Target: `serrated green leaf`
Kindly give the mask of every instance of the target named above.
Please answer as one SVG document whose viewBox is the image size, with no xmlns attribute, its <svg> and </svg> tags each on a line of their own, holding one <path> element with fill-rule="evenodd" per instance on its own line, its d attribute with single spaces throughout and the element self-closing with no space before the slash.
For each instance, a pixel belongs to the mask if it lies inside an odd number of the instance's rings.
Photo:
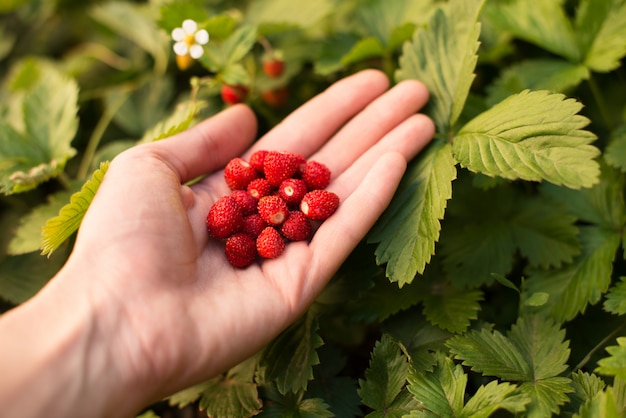
<svg viewBox="0 0 626 418">
<path fill-rule="evenodd" d="M 619 315 L 623 315 L 626 314 L 626 276 L 621 276 L 619 282 L 609 289 L 604 304 L 604 309 L 608 312 Z"/>
<path fill-rule="evenodd" d="M 480 25 L 477 20 L 485 0 L 452 0 L 445 9 L 437 9 L 427 27 L 417 29 L 412 41 L 405 44 L 400 61 L 400 67 L 395 76 L 396 80 L 415 79 L 422 81 L 430 92 L 430 99 L 425 111 L 433 120 L 439 133 L 446 134 L 452 130 L 462 111 L 474 78 L 474 71 L 477 61 L 478 40 L 480 33 Z"/>
<path fill-rule="evenodd" d="M 312 367 L 320 362 L 316 350 L 324 343 L 317 333 L 318 323 L 313 314 L 309 312 L 306 316 L 286 330 L 264 349 L 260 362 L 265 368 L 265 381 L 275 381 L 279 392 L 284 395 L 290 392 L 296 393 L 306 388 L 309 380 L 313 378 Z"/>
<path fill-rule="evenodd" d="M 532 369 L 525 359 L 523 354 L 510 340 L 497 330 L 493 331 L 482 329 L 479 331 L 473 330 L 464 335 L 451 338 L 446 344 L 457 359 L 462 360 L 464 365 L 469 366 L 472 370 L 488 376 L 496 376 L 507 381 L 528 381 L 532 379 Z"/>
<path fill-rule="evenodd" d="M 622 172 L 626 172 L 626 125 L 622 125 L 612 133 L 607 146 L 604 151 L 603 155 L 607 163 L 613 167 L 618 168 Z"/>
<path fill-rule="evenodd" d="M 239 27 L 227 38 L 222 42 L 209 42 L 205 47 L 205 54 L 202 55 L 199 60 L 209 71 L 216 72 L 225 72 L 227 69 L 230 73 L 226 73 L 230 81 L 238 81 L 241 77 L 241 71 L 237 70 L 237 65 L 240 65 L 240 61 L 248 54 L 256 42 L 258 33 L 256 26 L 248 24 Z M 230 80 L 234 77 L 233 73 L 238 74 L 235 80 Z"/>
<path fill-rule="evenodd" d="M 571 399 L 568 409 L 571 410 L 578 411 L 582 405 L 588 402 L 605 389 L 606 384 L 599 376 L 578 370 L 572 374 L 572 380 L 575 391 L 570 397 Z"/>
<path fill-rule="evenodd" d="M 205 381 L 193 386 L 189 387 L 178 392 L 168 397 L 168 404 L 171 406 L 175 406 L 179 408 L 183 408 L 188 405 L 198 400 L 207 389 L 211 388 L 213 384 L 212 381 Z"/>
<path fill-rule="evenodd" d="M 589 71 L 584 65 L 572 63 L 564 60 L 554 59 L 534 59 L 520 62 L 506 68 L 488 89 L 488 97 L 487 102 L 489 106 L 493 106 L 511 95 L 516 94 L 524 90 L 547 90 L 556 93 L 564 93 L 573 88 L 589 77 Z"/>
<path fill-rule="evenodd" d="M 576 17 L 577 34 L 585 64 L 593 71 L 602 72 L 609 72 L 619 67 L 621 58 L 626 54 L 626 2 L 612 0 L 581 0 Z"/>
<path fill-rule="evenodd" d="M 66 261 L 66 254 L 58 254 L 48 259 L 39 255 L 38 253 L 29 253 L 24 255 L 8 256 L 0 260 L 0 298 L 7 300 L 16 305 L 24 302 L 33 296 L 56 274 Z"/>
<path fill-rule="evenodd" d="M 200 409 L 205 410 L 208 416 L 218 418 L 246 418 L 254 415 L 258 413 L 262 405 L 262 403 L 258 396 L 257 386 L 252 382 L 247 382 L 229 379 L 216 379 L 211 381 L 204 389 L 200 403 Z"/>
<path fill-rule="evenodd" d="M 520 392 L 530 397 L 531 401 L 526 407 L 526 416 L 530 418 L 541 418 L 549 416 L 558 415 L 561 406 L 565 404 L 569 399 L 567 394 L 573 392 L 573 390 L 570 379 L 562 377 L 553 377 L 546 379 L 533 382 L 525 382 L 520 387 Z"/>
<path fill-rule="evenodd" d="M 491 416 L 496 411 L 500 409 L 506 410 L 512 413 L 523 413 L 525 410 L 525 405 L 530 401 L 527 397 L 517 392 L 517 386 L 509 383 L 499 383 L 495 380 L 486 385 L 480 386 L 474 395 L 469 400 L 465 406 L 460 417 L 475 418 L 486 418 Z"/>
<path fill-rule="evenodd" d="M 288 394 L 282 397 L 278 396 L 277 393 L 269 393 L 269 402 L 257 416 L 260 418 L 280 418 L 287 417 L 310 418 L 329 418 L 334 416 L 329 407 L 322 399 L 316 398 L 302 398 L 303 393 L 297 394 Z"/>
<path fill-rule="evenodd" d="M 582 129 L 590 122 L 587 118 L 576 114 L 583 108 L 580 103 L 561 94 L 553 94 L 546 91 L 525 91 L 508 98 L 474 118 L 463 127 L 453 140 L 453 151 L 460 164 L 473 172 L 510 179 L 521 179 L 531 181 L 548 181 L 552 183 L 576 189 L 583 187 L 589 187 L 598 182 L 600 171 L 598 163 L 594 160 L 599 154 L 599 149 L 589 144 L 596 139 L 594 134 Z"/>
<path fill-rule="evenodd" d="M 167 138 L 182 132 L 191 127 L 198 113 L 200 106 L 192 101 L 178 105 L 173 113 L 166 118 L 157 123 L 144 133 L 140 143 L 148 142 L 152 142 Z"/>
<path fill-rule="evenodd" d="M 377 411 L 385 411 L 390 407 L 405 385 L 409 366 L 407 358 L 402 352 L 397 342 L 393 340 L 387 335 L 383 335 L 380 341 L 376 343 L 372 352 L 368 368 L 365 371 L 365 379 L 359 379 L 359 386 L 358 393 L 364 404 Z"/>
<path fill-rule="evenodd" d="M 405 175 L 399 192 L 372 231 L 368 241 L 379 244 L 375 252 L 378 264 L 387 263 L 386 273 L 392 282 L 398 282 L 400 286 L 412 282 L 416 273 L 423 273 L 426 265 L 434 252 L 435 243 L 439 238 L 441 227 L 440 222 L 443 218 L 447 202 L 452 194 L 452 182 L 456 177 L 455 161 L 452 157 L 450 145 L 441 140 L 434 140 L 411 165 Z"/>
<path fill-rule="evenodd" d="M 605 375 L 617 377 L 621 379 L 626 379 L 626 337 L 620 337 L 616 340 L 618 344 L 616 347 L 615 345 L 607 347 L 606 350 L 610 356 L 600 359 L 598 362 L 598 366 L 595 370 L 595 372 Z"/>
<path fill-rule="evenodd" d="M 77 230 L 110 164 L 106 162 L 101 164 L 99 169 L 94 172 L 89 180 L 84 184 L 80 190 L 72 195 L 69 203 L 62 207 L 57 217 L 49 219 L 42 228 L 41 245 L 42 254 L 49 256 L 68 238 Z"/>
<path fill-rule="evenodd" d="M 463 333 L 469 326 L 471 321 L 477 318 L 478 312 L 480 309 L 480 302 L 483 298 L 483 293 L 478 290 L 474 290 L 460 289 L 451 285 L 443 283 L 432 283 L 432 292 L 423 296 L 424 314 L 431 323 L 441 328 L 454 333 Z"/>
<path fill-rule="evenodd" d="M 572 62 L 579 62 L 580 55 L 575 34 L 571 22 L 564 9 L 562 0 L 543 0 L 539 2 L 534 0 L 513 0 L 509 1 L 489 2 L 484 12 L 485 16 L 497 29 L 510 32 L 517 37 L 563 57 Z"/>
<path fill-rule="evenodd" d="M 530 275 L 526 282 L 528 292 L 547 292 L 550 296 L 548 303 L 539 309 L 559 321 L 569 320 L 585 310 L 588 305 L 597 303 L 610 286 L 614 258 L 621 241 L 620 233 L 592 226 L 583 226 L 580 230 L 580 238 L 582 245 L 582 253 L 572 263 L 558 270 L 540 271 Z"/>
<path fill-rule="evenodd" d="M 613 388 L 609 388 L 604 392 L 600 392 L 597 394 L 580 408 L 579 412 L 572 417 L 576 418 L 594 418 L 598 417 L 607 418 L 622 418 L 624 409 L 618 403 Z"/>
</svg>

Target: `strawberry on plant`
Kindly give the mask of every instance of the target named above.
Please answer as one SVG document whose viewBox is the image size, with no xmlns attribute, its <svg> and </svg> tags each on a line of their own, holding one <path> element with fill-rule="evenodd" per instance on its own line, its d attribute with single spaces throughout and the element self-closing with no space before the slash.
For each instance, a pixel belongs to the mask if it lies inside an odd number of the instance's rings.
<svg viewBox="0 0 626 418">
<path fill-rule="evenodd" d="M 286 86 L 284 86 L 276 89 L 266 90 L 261 93 L 261 97 L 263 101 L 267 104 L 272 107 L 279 108 L 283 106 L 287 103 L 289 96 L 288 90 Z"/>
<path fill-rule="evenodd" d="M 224 177 L 227 184 L 231 190 L 246 190 L 250 182 L 258 177 L 257 171 L 248 162 L 241 158 L 234 158 L 227 163 L 224 172 Z"/>
<path fill-rule="evenodd" d="M 222 197 L 216 201 L 209 211 L 206 220 L 207 229 L 212 236 L 218 239 L 224 239 L 239 231 L 242 226 L 243 220 L 243 216 L 240 208 L 235 199 L 232 196 L 228 195 Z"/>
<path fill-rule="evenodd" d="M 303 198 L 300 205 L 301 211 L 310 219 L 320 221 L 325 220 L 335 212 L 339 204 L 339 197 L 335 194 L 326 190 L 319 189 L 308 192 Z"/>
<path fill-rule="evenodd" d="M 256 244 L 256 240 L 247 234 L 245 233 L 237 233 L 227 238 L 225 246 L 225 251 L 226 257 L 230 264 L 235 267 L 242 268 L 248 267 L 250 265 L 256 260 L 257 253 Z"/>
<path fill-rule="evenodd" d="M 312 227 L 309 219 L 300 211 L 295 210 L 290 212 L 289 216 L 285 222 L 280 227 L 281 234 L 290 241 L 299 241 L 308 240 L 312 233 Z"/>
<path fill-rule="evenodd" d="M 325 189 L 330 183 L 331 173 L 329 168 L 323 164 L 315 161 L 308 161 L 302 171 L 302 178 L 305 182 L 309 190 L 321 189 Z"/>
<path fill-rule="evenodd" d="M 258 212 L 262 219 L 269 223 L 271 225 L 279 225 L 285 221 L 289 215 L 288 205 L 280 196 L 265 196 L 260 199 L 258 203 Z"/>
<path fill-rule="evenodd" d="M 221 89 L 221 97 L 224 102 L 228 105 L 236 104 L 245 101 L 248 94 L 248 90 L 247 87 L 240 85 L 230 85 L 224 84 Z"/>
<path fill-rule="evenodd" d="M 281 59 L 274 57 L 264 60 L 263 65 L 263 72 L 268 76 L 272 78 L 276 78 L 280 77 L 283 73 L 285 68 L 285 62 Z"/>
<path fill-rule="evenodd" d="M 268 259 L 276 258 L 284 251 L 285 243 L 282 236 L 274 227 L 268 226 L 259 235 L 256 240 L 256 246 L 259 256 Z"/>
</svg>

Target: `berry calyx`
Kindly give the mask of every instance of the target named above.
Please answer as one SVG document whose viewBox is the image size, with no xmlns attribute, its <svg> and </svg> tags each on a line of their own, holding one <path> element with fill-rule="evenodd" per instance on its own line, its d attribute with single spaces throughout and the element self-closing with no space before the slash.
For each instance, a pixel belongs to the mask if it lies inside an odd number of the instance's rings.
<svg viewBox="0 0 626 418">
<path fill-rule="evenodd" d="M 295 210 L 290 212 L 290 214 L 286 221 L 280 226 L 280 231 L 284 237 L 291 241 L 302 241 L 307 240 L 311 237 L 312 231 L 312 226 L 310 220 L 300 211 Z"/>
<path fill-rule="evenodd" d="M 206 225 L 209 233 L 214 237 L 218 239 L 224 239 L 239 231 L 242 225 L 243 217 L 241 210 L 235 199 L 232 196 L 228 195 L 222 197 L 216 201 L 209 211 L 206 220 Z"/>
<path fill-rule="evenodd" d="M 255 168 L 251 166 L 248 162 L 241 158 L 235 158 L 228 162 L 224 170 L 224 179 L 231 190 L 246 190 L 249 183 L 258 177 L 258 174 Z"/>
<path fill-rule="evenodd" d="M 258 212 L 262 219 L 271 225 L 279 225 L 285 221 L 289 215 L 289 211 L 287 203 L 281 197 L 272 195 L 273 196 L 265 196 L 260 199 L 257 206 Z"/>
<path fill-rule="evenodd" d="M 225 246 L 225 251 L 226 257 L 230 264 L 238 268 L 245 268 L 252 264 L 256 259 L 257 253 L 256 240 L 247 234 L 245 233 L 237 233 L 227 238 Z"/>
<path fill-rule="evenodd" d="M 300 204 L 301 211 L 311 220 L 323 221 L 332 215 L 336 210 L 339 204 L 339 197 L 335 194 L 326 190 L 320 189 L 308 192 L 303 198 Z"/>
<path fill-rule="evenodd" d="M 258 253 L 262 258 L 271 259 L 278 257 L 285 250 L 285 243 L 281 235 L 274 227 L 268 226 L 260 233 L 256 240 L 256 248 Z"/>
<path fill-rule="evenodd" d="M 231 105 L 243 102 L 246 98 L 248 94 L 248 88 L 242 85 L 230 85 L 224 84 L 221 89 L 221 97 L 224 103 Z"/>
</svg>

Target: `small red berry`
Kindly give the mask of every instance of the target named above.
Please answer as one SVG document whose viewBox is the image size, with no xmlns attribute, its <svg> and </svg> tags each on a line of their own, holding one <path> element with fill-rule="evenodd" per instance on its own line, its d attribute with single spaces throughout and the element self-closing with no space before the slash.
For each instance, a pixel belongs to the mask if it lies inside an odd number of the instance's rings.
<svg viewBox="0 0 626 418">
<path fill-rule="evenodd" d="M 261 97 L 264 102 L 270 106 L 275 108 L 279 108 L 285 105 L 288 101 L 289 97 L 289 93 L 287 87 L 283 86 L 276 89 L 266 90 L 261 93 Z"/>
<path fill-rule="evenodd" d="M 312 227 L 309 219 L 300 211 L 292 211 L 286 221 L 280 226 L 280 231 L 285 238 L 292 241 L 299 241 L 308 240 L 312 233 Z"/>
<path fill-rule="evenodd" d="M 218 239 L 224 239 L 240 230 L 243 220 L 243 216 L 240 208 L 235 199 L 231 196 L 223 196 L 215 202 L 209 211 L 206 220 L 207 229 L 212 236 Z"/>
<path fill-rule="evenodd" d="M 278 196 L 263 196 L 258 203 L 258 212 L 262 219 L 269 223 L 271 225 L 279 225 L 285 221 L 289 215 L 289 211 L 287 203 L 283 199 Z"/>
<path fill-rule="evenodd" d="M 269 226 L 267 222 L 262 219 L 258 212 L 250 215 L 243 218 L 243 222 L 242 226 L 241 231 L 253 237 L 253 238 L 257 238 L 261 232 L 265 227 Z"/>
<path fill-rule="evenodd" d="M 282 60 L 274 58 L 270 58 L 263 62 L 263 70 L 266 75 L 272 78 L 276 78 L 280 77 L 283 73 L 285 68 L 285 62 Z"/>
<path fill-rule="evenodd" d="M 243 217 L 255 213 L 257 209 L 257 200 L 246 191 L 242 190 L 235 190 L 230 194 L 235 200 L 241 209 Z"/>
<path fill-rule="evenodd" d="M 271 185 L 277 187 L 285 180 L 294 176 L 299 169 L 301 160 L 299 156 L 295 154 L 286 152 L 269 151 L 264 160 L 264 171 L 265 177 Z"/>
<path fill-rule="evenodd" d="M 243 102 L 246 98 L 248 94 L 248 88 L 242 85 L 230 85 L 224 84 L 221 89 L 221 97 L 224 102 L 229 105 L 235 104 Z"/>
<path fill-rule="evenodd" d="M 339 204 L 339 197 L 335 194 L 326 190 L 317 189 L 309 192 L 304 196 L 301 202 L 300 207 L 301 210 L 309 219 L 321 221 L 326 219 L 335 212 Z"/>
<path fill-rule="evenodd" d="M 273 188 L 265 178 L 259 178 L 252 181 L 248 184 L 247 191 L 254 199 L 258 200 L 265 196 L 272 194 Z"/>
<path fill-rule="evenodd" d="M 278 257 L 284 251 L 285 243 L 280 233 L 274 228 L 270 226 L 265 228 L 256 239 L 256 246 L 258 254 L 263 258 L 270 259 Z"/>
<path fill-rule="evenodd" d="M 278 190 L 280 197 L 289 205 L 298 205 L 308 190 L 306 184 L 303 180 L 299 179 L 290 178 L 282 182 Z"/>
<path fill-rule="evenodd" d="M 234 158 L 227 163 L 224 172 L 224 177 L 228 187 L 232 190 L 246 190 L 249 183 L 258 177 L 257 171 L 248 162 L 241 158 Z"/>
<path fill-rule="evenodd" d="M 261 173 L 263 173 L 264 161 L 265 158 L 268 152 L 267 150 L 259 150 L 257 151 L 256 151 L 250 156 L 249 161 L 250 165 L 252 165 L 255 169 Z"/>
<path fill-rule="evenodd" d="M 310 161 L 306 163 L 302 172 L 302 178 L 306 183 L 307 187 L 311 190 L 320 189 L 325 189 L 329 185 L 331 176 L 331 172 L 329 168 L 323 164 L 315 161 Z"/>
<path fill-rule="evenodd" d="M 245 268 L 252 264 L 255 260 L 257 255 L 256 242 L 254 238 L 244 233 L 237 233 L 227 238 L 225 246 L 225 252 L 227 260 L 235 267 L 240 268 Z"/>
</svg>

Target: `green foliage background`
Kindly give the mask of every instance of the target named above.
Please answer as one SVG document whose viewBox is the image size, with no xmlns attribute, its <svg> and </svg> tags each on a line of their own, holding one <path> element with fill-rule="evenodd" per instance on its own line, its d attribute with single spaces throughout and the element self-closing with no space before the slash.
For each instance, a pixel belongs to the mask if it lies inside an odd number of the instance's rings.
<svg viewBox="0 0 626 418">
<path fill-rule="evenodd" d="M 301 3 L 288 0 L 88 1 L 13 0 L 0 4 L 0 295 L 3 311 L 30 298 L 58 270 L 71 250 L 73 236 L 112 158 L 128 147 L 170 136 L 223 109 L 219 91 L 223 84 L 243 84 L 249 88 L 248 103 L 258 115 L 262 133 L 335 80 L 364 68 L 381 68 L 392 80 L 417 79 L 427 84 L 432 97 L 425 111 L 437 124 L 436 138 L 411 164 L 392 203 L 365 240 L 348 259 L 306 315 L 261 352 L 217 378 L 181 392 L 145 411 L 146 418 L 190 405 L 213 417 L 281 416 L 352 417 L 623 416 L 626 406 L 626 274 L 625 262 L 626 84 L 623 64 L 626 53 L 626 0 L 319 0 Z M 211 34 L 201 59 L 185 72 L 176 66 L 170 32 L 190 17 Z M 276 80 L 263 74 L 260 63 L 269 48 L 281 52 L 288 67 Z M 262 93 L 287 88 L 288 100 L 279 107 L 265 102 Z"/>
</svg>

